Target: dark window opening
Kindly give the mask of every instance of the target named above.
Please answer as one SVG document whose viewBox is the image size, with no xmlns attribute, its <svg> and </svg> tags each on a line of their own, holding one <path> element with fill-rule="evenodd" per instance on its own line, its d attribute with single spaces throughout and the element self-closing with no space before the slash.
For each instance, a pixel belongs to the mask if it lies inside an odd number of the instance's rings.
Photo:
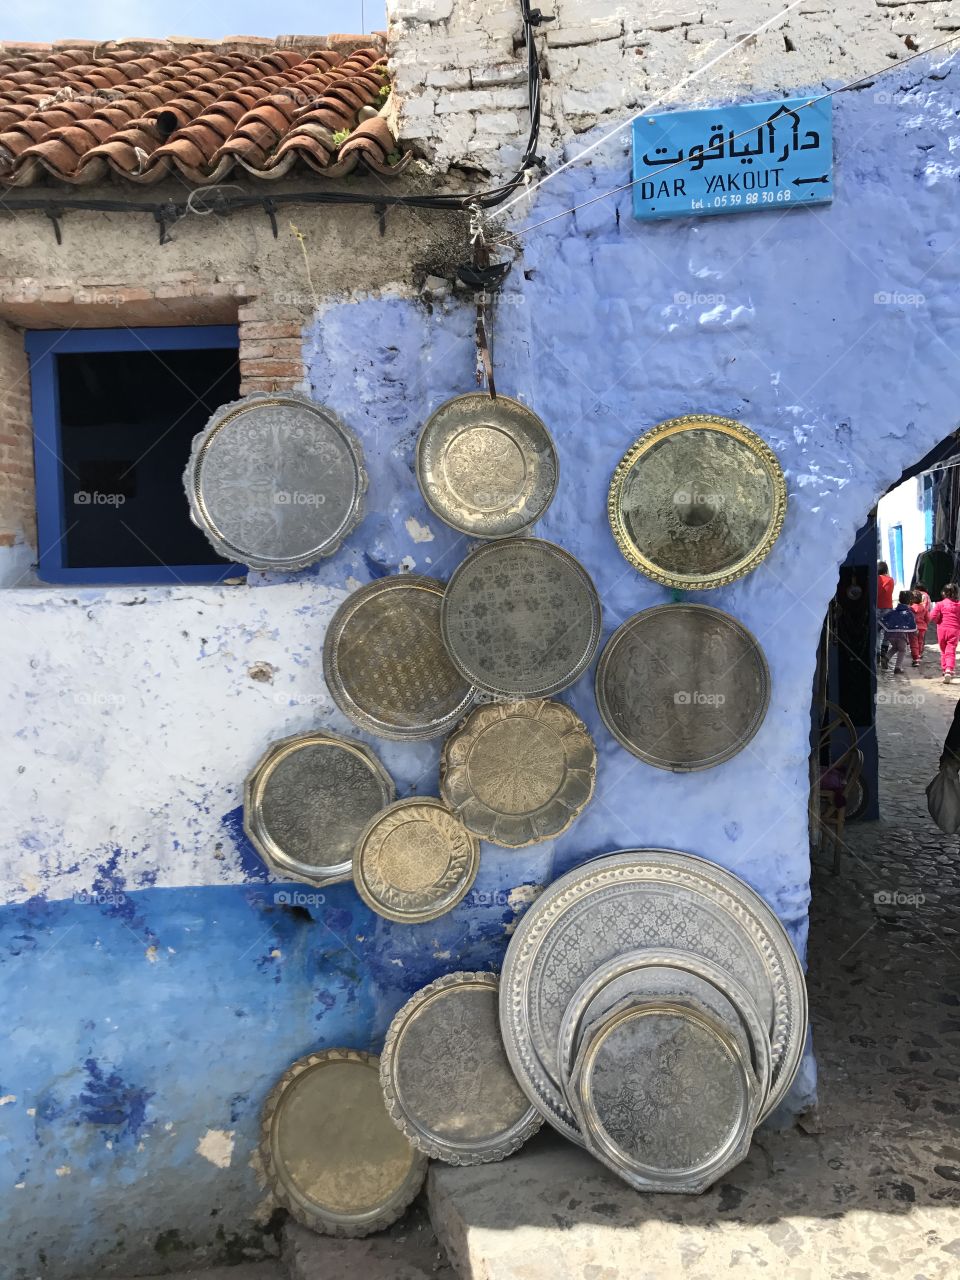
<svg viewBox="0 0 960 1280">
<path fill-rule="evenodd" d="M 215 552 L 204 535 L 191 521 L 182 479 L 193 439 L 220 405 L 238 399 L 240 384 L 236 328 L 221 326 L 181 329 L 37 332 L 28 335 L 36 427 L 37 499 L 40 534 L 40 576 L 49 581 L 217 581 L 238 571 Z"/>
</svg>

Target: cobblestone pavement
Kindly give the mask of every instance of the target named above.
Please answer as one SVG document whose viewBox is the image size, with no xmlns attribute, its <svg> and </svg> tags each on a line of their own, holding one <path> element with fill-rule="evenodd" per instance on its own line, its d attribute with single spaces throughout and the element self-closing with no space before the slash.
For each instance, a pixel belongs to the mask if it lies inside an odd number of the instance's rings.
<svg viewBox="0 0 960 1280">
<path fill-rule="evenodd" d="M 820 1122 L 825 1134 L 869 1134 L 888 1147 L 889 1179 L 876 1193 L 906 1206 L 916 1201 L 960 1207 L 960 839 L 940 834 L 927 813 L 925 787 L 937 771 L 940 751 L 960 690 L 941 682 L 937 650 L 928 646 L 920 672 L 909 668 L 902 678 L 881 672 L 878 696 L 881 821 L 849 824 L 838 876 L 824 866 L 814 865 L 808 978 L 814 1039 L 820 1070 Z"/>
</svg>

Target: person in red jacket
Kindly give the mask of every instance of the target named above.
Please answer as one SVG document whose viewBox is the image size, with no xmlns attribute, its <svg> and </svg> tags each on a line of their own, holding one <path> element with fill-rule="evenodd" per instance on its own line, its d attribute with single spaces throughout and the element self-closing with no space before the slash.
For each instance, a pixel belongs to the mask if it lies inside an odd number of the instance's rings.
<svg viewBox="0 0 960 1280">
<path fill-rule="evenodd" d="M 889 575 L 889 569 L 886 561 L 879 561 L 877 568 L 877 598 L 876 603 L 878 619 L 887 611 L 893 608 L 894 579 Z M 885 633 L 878 620 L 878 639 L 879 643 L 878 658 L 880 664 L 887 667 L 889 643 Z"/>
</svg>

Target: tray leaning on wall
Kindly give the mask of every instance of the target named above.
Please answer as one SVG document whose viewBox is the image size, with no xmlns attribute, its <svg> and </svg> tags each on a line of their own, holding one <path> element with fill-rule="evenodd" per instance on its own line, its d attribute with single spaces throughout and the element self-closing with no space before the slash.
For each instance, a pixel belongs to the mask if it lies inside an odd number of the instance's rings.
<svg viewBox="0 0 960 1280">
<path fill-rule="evenodd" d="M 786 484 L 777 456 L 758 435 L 735 420 L 709 415 L 690 415 L 665 421 L 640 437 L 622 458 L 613 475 L 608 496 L 608 516 L 617 545 L 626 559 L 652 580 L 676 589 L 703 590 L 727 584 L 754 570 L 769 554 L 783 526 L 786 509 Z"/>
<path fill-rule="evenodd" d="M 368 481 L 359 440 L 330 410 L 294 392 L 257 393 L 218 408 L 204 430 L 196 436 L 183 478 L 192 519 L 221 557 L 260 569 L 298 570 L 334 553 L 361 518 L 363 497 Z"/>
</svg>

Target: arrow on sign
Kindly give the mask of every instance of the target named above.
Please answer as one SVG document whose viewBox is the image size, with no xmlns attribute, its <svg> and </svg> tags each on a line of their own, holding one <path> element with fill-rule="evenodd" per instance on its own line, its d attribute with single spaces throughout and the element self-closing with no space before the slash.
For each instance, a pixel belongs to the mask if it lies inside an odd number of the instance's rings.
<svg viewBox="0 0 960 1280">
<path fill-rule="evenodd" d="M 819 177 L 809 178 L 798 178 L 793 180 L 793 185 L 803 185 L 828 182 L 828 175 L 826 174 Z"/>
</svg>

